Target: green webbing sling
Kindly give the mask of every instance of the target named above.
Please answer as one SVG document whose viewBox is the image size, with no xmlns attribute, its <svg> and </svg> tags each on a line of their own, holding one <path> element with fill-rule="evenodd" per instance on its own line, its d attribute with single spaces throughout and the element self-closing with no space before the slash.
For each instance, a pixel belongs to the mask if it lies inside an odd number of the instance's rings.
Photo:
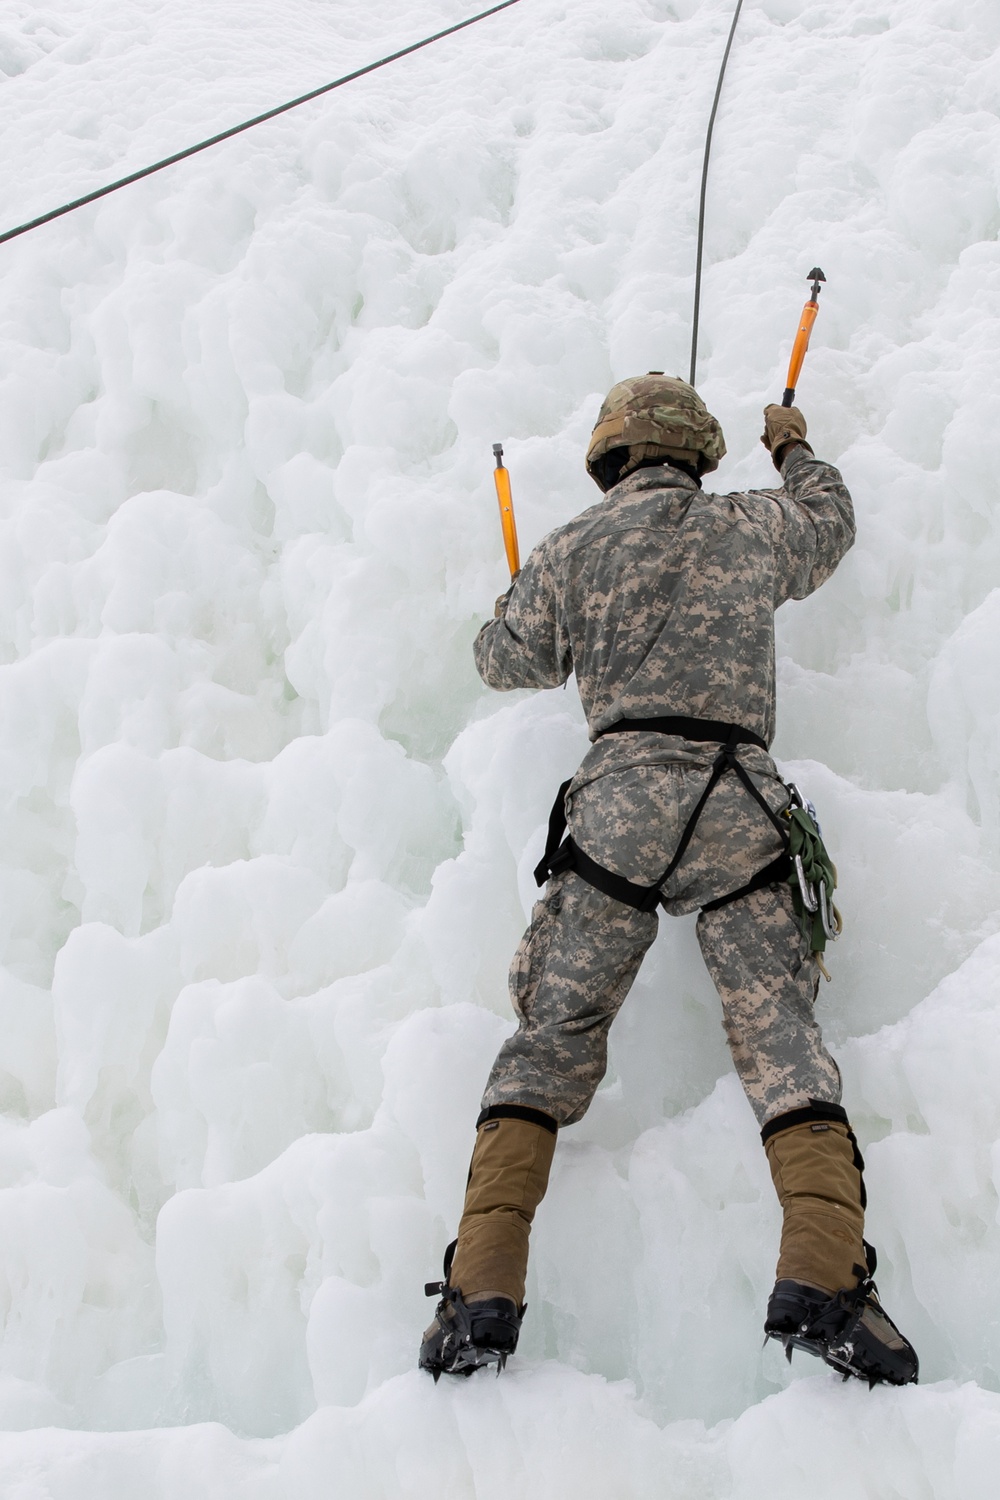
<svg viewBox="0 0 1000 1500">
<path fill-rule="evenodd" d="M 820 961 L 828 940 L 837 938 L 842 927 L 842 920 L 832 899 L 837 882 L 836 870 L 813 818 L 806 808 L 792 804 L 784 814 L 788 824 L 788 851 L 792 861 L 792 869 L 789 878 L 795 910 L 800 920 L 804 935 L 810 939 L 813 952 Z"/>
</svg>

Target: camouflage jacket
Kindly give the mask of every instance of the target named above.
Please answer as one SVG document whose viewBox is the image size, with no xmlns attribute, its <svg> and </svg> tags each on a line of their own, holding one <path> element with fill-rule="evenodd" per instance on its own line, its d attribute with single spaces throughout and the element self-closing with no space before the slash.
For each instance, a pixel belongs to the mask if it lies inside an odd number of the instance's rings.
<svg viewBox="0 0 1000 1500">
<path fill-rule="evenodd" d="M 500 616 L 483 626 L 473 647 L 482 680 L 497 690 L 559 686 L 575 671 L 592 741 L 616 720 L 674 714 L 739 723 L 771 743 L 775 725 L 774 610 L 789 598 L 805 598 L 830 576 L 856 536 L 851 498 L 837 469 L 798 446 L 789 449 L 782 465 L 783 488 L 718 495 L 703 492 L 690 477 L 669 466 L 639 469 L 608 491 L 604 499 L 546 537 L 528 557 Z M 602 770 L 618 759 L 614 735 L 601 743 Z"/>
</svg>

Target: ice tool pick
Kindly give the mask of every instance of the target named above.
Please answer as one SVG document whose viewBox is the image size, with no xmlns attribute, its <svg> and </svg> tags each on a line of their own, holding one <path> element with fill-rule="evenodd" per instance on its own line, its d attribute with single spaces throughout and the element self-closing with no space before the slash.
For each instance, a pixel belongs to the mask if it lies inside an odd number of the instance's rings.
<svg viewBox="0 0 1000 1500">
<path fill-rule="evenodd" d="M 810 335 L 819 310 L 818 300 L 822 284 L 826 282 L 825 275 L 819 267 L 814 267 L 808 274 L 807 280 L 812 282 L 810 297 L 806 302 L 803 309 L 798 330 L 793 345 L 785 388 L 781 402 L 782 407 L 788 408 L 794 404 L 795 390 L 809 345 Z"/>
</svg>

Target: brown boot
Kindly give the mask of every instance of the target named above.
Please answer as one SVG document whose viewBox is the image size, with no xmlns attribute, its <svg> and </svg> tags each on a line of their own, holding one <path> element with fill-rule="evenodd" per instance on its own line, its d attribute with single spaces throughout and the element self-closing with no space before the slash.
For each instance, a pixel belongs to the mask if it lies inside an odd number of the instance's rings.
<svg viewBox="0 0 1000 1500">
<path fill-rule="evenodd" d="M 814 1105 L 767 1122 L 762 1134 L 774 1184 L 784 1215 L 777 1279 L 792 1279 L 830 1293 L 854 1288 L 867 1272 L 863 1235 L 864 1220 L 863 1163 L 844 1111 L 835 1105 Z"/>
<path fill-rule="evenodd" d="M 495 1107 L 480 1117 L 454 1259 L 448 1281 L 467 1299 L 484 1295 L 509 1297 L 519 1307 L 523 1304 L 530 1226 L 546 1189 L 555 1147 L 557 1126 L 554 1120 L 537 1110 L 512 1105 Z"/>
<path fill-rule="evenodd" d="M 428 1294 L 442 1293 L 433 1322 L 424 1335 L 419 1364 L 437 1379 L 441 1373 L 468 1375 L 488 1362 L 503 1365 L 516 1346 L 523 1310 L 530 1225 L 546 1188 L 556 1141 L 557 1124 L 551 1117 L 525 1106 L 507 1105 L 484 1111 L 480 1118 L 457 1242 L 446 1254 L 444 1283 L 427 1285 Z"/>
<path fill-rule="evenodd" d="M 872 1278 L 876 1257 L 863 1238 L 865 1195 L 862 1175 L 864 1163 L 844 1112 L 839 1106 L 819 1103 L 768 1122 L 762 1133 L 774 1183 L 784 1214 L 776 1283 L 768 1304 L 764 1333 L 782 1342 L 790 1361 L 794 1347 L 816 1355 L 844 1375 L 866 1379 L 870 1386 L 882 1382 L 904 1384 L 916 1381 L 919 1367 L 915 1351 L 881 1307 Z"/>
</svg>

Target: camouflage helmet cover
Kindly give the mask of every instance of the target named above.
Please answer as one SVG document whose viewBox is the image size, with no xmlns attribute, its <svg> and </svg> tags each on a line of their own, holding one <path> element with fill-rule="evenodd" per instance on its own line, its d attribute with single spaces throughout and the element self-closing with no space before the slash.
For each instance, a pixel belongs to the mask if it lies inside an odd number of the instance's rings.
<svg viewBox="0 0 1000 1500">
<path fill-rule="evenodd" d="M 642 456 L 655 456 L 657 450 L 683 461 L 701 460 L 700 471 L 707 473 L 717 468 L 726 451 L 722 430 L 693 387 L 679 377 L 669 377 L 656 372 L 623 380 L 614 386 L 602 405 L 587 451 L 587 470 L 593 475 L 593 463 L 614 448 L 646 449 Z"/>
</svg>

